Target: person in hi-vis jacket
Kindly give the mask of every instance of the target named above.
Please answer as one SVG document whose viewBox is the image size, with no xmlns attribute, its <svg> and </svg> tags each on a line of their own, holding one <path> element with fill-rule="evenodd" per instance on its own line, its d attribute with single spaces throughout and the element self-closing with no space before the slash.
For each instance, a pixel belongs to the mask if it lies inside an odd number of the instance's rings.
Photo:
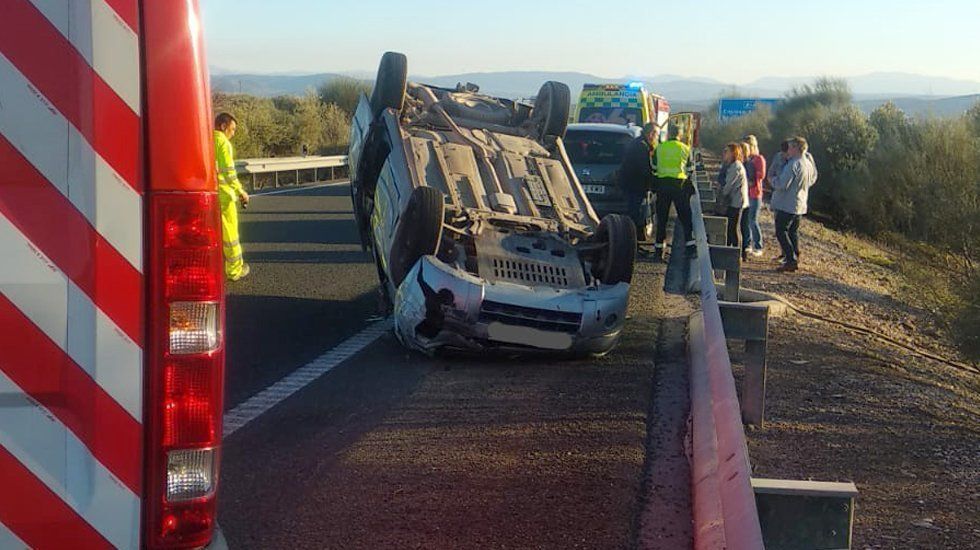
<svg viewBox="0 0 980 550">
<path fill-rule="evenodd" d="M 225 276 L 232 281 L 238 281 L 250 273 L 250 266 L 244 262 L 242 248 L 239 235 L 237 203 L 248 204 L 249 196 L 238 179 L 234 158 L 234 150 L 230 140 L 234 136 L 237 125 L 236 119 L 228 113 L 222 112 L 216 116 L 214 135 L 218 185 L 218 192 L 221 215 Z"/>
</svg>

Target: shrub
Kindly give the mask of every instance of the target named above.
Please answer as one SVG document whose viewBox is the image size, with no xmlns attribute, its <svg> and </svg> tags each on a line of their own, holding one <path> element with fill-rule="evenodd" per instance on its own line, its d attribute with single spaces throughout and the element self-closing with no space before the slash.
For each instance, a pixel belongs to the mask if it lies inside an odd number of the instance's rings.
<svg viewBox="0 0 980 550">
<path fill-rule="evenodd" d="M 246 158 L 300 155 L 305 144 L 310 154 L 337 154 L 346 150 L 349 131 L 349 115 L 336 105 L 323 103 L 317 93 L 310 91 L 302 96 L 279 96 L 271 99 L 239 94 L 226 94 L 216 93 L 213 98 L 213 108 L 215 112 L 228 111 L 238 119 L 238 128 L 234 141 L 237 158 Z"/>
<path fill-rule="evenodd" d="M 741 141 L 742 137 L 749 134 L 755 135 L 758 139 L 760 144 L 770 140 L 769 124 L 772 114 L 768 106 L 762 106 L 755 111 L 746 115 L 722 121 L 717 117 L 718 109 L 716 103 L 714 108 L 705 113 L 702 119 L 701 138 L 701 146 L 711 151 L 720 152 L 725 144 L 734 141 Z"/>
<path fill-rule="evenodd" d="M 351 78 L 342 77 L 335 79 L 324 84 L 318 88 L 318 94 L 321 101 L 326 104 L 332 104 L 336 105 L 346 113 L 348 117 L 352 116 L 362 93 L 370 95 L 372 87 L 371 83 Z"/>
</svg>

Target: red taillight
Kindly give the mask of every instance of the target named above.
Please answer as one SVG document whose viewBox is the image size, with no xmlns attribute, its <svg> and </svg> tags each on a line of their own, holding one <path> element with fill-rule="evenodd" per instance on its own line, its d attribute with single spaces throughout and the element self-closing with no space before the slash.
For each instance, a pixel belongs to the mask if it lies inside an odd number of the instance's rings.
<svg viewBox="0 0 980 550">
<path fill-rule="evenodd" d="M 223 272 L 220 223 L 216 194 L 204 192 L 150 194 L 150 267 L 150 322 L 147 425 L 148 453 L 146 517 L 147 543 L 150 548 L 190 548 L 206 544 L 211 539 L 214 523 L 223 400 Z"/>
<path fill-rule="evenodd" d="M 140 0 L 143 89 L 144 157 L 148 220 L 147 239 L 148 322 L 145 415 L 146 465 L 143 524 L 145 546 L 155 549 L 193 548 L 209 544 L 214 532 L 223 400 L 224 358 L 224 277 L 207 68 L 197 0 L 173 2 Z"/>
</svg>

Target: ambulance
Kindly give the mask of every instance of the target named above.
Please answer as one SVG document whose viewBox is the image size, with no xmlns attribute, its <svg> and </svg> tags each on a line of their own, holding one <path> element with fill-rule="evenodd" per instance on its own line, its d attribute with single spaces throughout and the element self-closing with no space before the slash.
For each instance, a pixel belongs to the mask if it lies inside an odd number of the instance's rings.
<svg viewBox="0 0 980 550">
<path fill-rule="evenodd" d="M 175 549 L 225 546 L 215 519 L 222 432 L 225 298 L 208 77 L 197 0 L 0 0 L 0 548 L 124 548 Z"/>
<path fill-rule="evenodd" d="M 579 98 L 574 121 L 581 123 L 607 123 L 642 126 L 647 123 L 653 123 L 661 127 L 662 136 L 661 141 L 666 140 L 667 124 L 670 114 L 670 106 L 666 99 L 649 91 L 639 82 L 631 82 L 626 84 L 585 84 Z"/>
</svg>

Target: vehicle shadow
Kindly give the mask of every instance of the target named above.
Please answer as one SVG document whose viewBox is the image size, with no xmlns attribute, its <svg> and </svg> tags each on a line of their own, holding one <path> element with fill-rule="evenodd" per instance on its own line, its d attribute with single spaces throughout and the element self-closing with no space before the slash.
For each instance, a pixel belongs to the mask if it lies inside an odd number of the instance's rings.
<svg viewBox="0 0 980 550">
<path fill-rule="evenodd" d="M 374 292 L 367 292 L 352 300 L 327 300 L 261 295 L 228 295 L 227 300 L 226 409 L 230 410 L 237 404 L 321 355 L 363 328 L 365 317 L 376 309 L 376 297 Z"/>
<path fill-rule="evenodd" d="M 243 243 L 306 243 L 329 244 L 361 244 L 357 228 L 352 219 L 296 220 L 283 221 L 279 220 L 253 220 L 243 219 L 240 228 L 241 236 Z"/>
<path fill-rule="evenodd" d="M 249 263 L 257 264 L 266 263 L 309 264 L 327 263 L 334 264 L 371 264 L 373 261 L 370 253 L 358 250 L 354 251 L 347 251 L 317 250 L 313 251 L 293 250 L 277 250 L 273 251 L 256 251 L 247 253 Z"/>
</svg>

